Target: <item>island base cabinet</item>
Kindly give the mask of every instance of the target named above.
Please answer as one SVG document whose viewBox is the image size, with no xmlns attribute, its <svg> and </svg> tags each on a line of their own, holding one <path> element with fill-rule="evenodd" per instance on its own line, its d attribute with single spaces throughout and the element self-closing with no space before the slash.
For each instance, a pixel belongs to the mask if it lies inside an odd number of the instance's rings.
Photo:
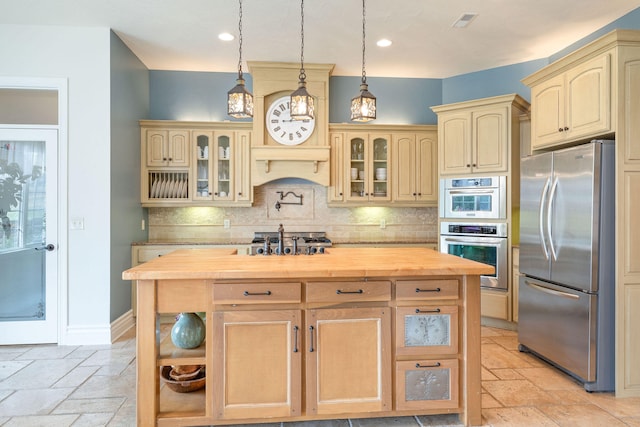
<svg viewBox="0 0 640 427">
<path fill-rule="evenodd" d="M 306 384 L 307 414 L 312 415 L 390 411 L 392 407 L 391 402 L 391 324 L 390 307 L 380 308 L 329 309 L 308 310 L 307 315 Z"/>
<path fill-rule="evenodd" d="M 215 377 L 213 398 L 215 419 L 234 419 L 288 417 L 301 416 L 301 410 L 301 310 L 279 310 L 277 311 L 241 311 L 215 312 L 213 324 L 213 340 L 216 344 L 213 350 L 213 367 L 212 372 Z"/>
<path fill-rule="evenodd" d="M 401 361 L 396 363 L 396 410 L 418 410 L 447 408 L 456 409 L 459 405 L 459 371 L 457 358 L 437 360 Z"/>
</svg>

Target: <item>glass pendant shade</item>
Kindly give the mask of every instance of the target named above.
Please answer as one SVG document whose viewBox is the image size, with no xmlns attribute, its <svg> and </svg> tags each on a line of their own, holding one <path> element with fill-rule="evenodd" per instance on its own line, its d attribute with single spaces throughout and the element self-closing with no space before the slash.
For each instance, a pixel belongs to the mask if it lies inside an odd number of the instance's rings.
<svg viewBox="0 0 640 427">
<path fill-rule="evenodd" d="M 298 85 L 298 89 L 291 94 L 290 113 L 291 118 L 295 120 L 303 120 L 314 119 L 315 115 L 315 110 L 313 97 L 306 91 L 306 84 L 304 80 L 301 80 Z"/>
<path fill-rule="evenodd" d="M 237 85 L 228 92 L 228 115 L 235 118 L 248 118 L 253 117 L 254 106 L 253 103 L 253 97 L 251 93 L 246 90 L 244 83 L 244 79 L 238 77 L 237 81 Z"/>
<path fill-rule="evenodd" d="M 368 86 L 366 83 L 362 83 L 360 87 L 360 93 L 351 100 L 351 121 L 366 122 L 376 119 L 376 99 L 374 95 L 368 91 Z"/>
</svg>

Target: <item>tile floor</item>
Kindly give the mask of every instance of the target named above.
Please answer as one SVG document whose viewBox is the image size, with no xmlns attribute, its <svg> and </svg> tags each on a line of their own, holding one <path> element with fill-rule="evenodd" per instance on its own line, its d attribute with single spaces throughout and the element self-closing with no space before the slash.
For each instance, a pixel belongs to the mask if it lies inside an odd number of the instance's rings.
<svg viewBox="0 0 640 427">
<path fill-rule="evenodd" d="M 135 425 L 135 335 L 133 331 L 110 346 L 0 346 L 0 426 L 46 427 L 87 426 L 131 427 Z M 530 355 L 517 352 L 517 333 L 496 328 L 482 327 L 482 401 L 484 426 L 627 426 L 640 427 L 640 398 L 615 399 L 612 393 L 588 393 L 568 376 Z M 456 415 L 373 419 L 356 419 L 309 423 L 262 424 L 267 427 L 377 427 L 460 426 Z"/>
</svg>

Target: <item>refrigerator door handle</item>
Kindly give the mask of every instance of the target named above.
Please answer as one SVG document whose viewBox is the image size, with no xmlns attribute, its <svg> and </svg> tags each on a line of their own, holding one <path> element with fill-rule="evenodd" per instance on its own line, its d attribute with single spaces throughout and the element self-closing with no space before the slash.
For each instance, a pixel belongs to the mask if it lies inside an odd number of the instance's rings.
<svg viewBox="0 0 640 427">
<path fill-rule="evenodd" d="M 558 184 L 558 178 L 556 177 L 551 188 L 550 194 L 548 199 L 547 208 L 547 230 L 550 250 L 554 261 L 557 261 L 557 252 L 553 242 L 552 227 L 551 229 L 552 221 L 552 210 L 553 204 L 555 197 Z"/>
<path fill-rule="evenodd" d="M 548 190 L 551 182 L 551 178 L 548 178 L 542 191 L 539 206 L 539 228 L 540 244 L 544 254 L 547 261 L 549 260 L 549 252 L 547 248 L 545 237 L 544 228 L 545 203 Z"/>
<path fill-rule="evenodd" d="M 531 282 L 525 279 L 525 284 L 531 287 L 542 292 L 556 296 L 572 299 L 580 299 L 579 295 L 571 294 L 572 293 L 563 292 L 548 288 Z"/>
</svg>

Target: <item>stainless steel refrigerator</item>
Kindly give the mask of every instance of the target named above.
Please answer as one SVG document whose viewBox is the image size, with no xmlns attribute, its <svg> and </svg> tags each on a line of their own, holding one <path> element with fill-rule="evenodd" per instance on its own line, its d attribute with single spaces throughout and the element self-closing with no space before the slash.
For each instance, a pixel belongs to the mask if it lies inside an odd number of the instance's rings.
<svg viewBox="0 0 640 427">
<path fill-rule="evenodd" d="M 528 157 L 521 160 L 520 253 L 519 310 L 518 337 L 521 351 L 531 351 L 569 373 L 582 382 L 587 391 L 610 391 L 615 389 L 614 359 L 615 347 L 614 333 L 615 251 L 614 141 L 597 140 L 583 145 Z"/>
</svg>

